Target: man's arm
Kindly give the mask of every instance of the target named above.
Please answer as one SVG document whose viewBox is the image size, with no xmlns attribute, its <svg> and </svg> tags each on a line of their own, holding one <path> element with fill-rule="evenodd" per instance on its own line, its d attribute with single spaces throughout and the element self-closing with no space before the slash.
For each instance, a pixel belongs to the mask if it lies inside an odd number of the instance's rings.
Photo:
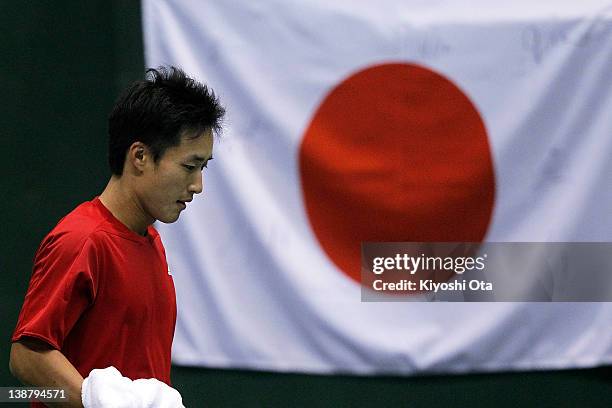
<svg viewBox="0 0 612 408">
<path fill-rule="evenodd" d="M 11 373 L 23 383 L 29 386 L 62 388 L 66 390 L 67 402 L 63 403 L 45 403 L 54 407 L 82 408 L 81 397 L 81 390 L 83 378 L 77 370 L 60 351 L 54 349 L 44 342 L 33 338 L 24 338 L 13 343 L 11 349 L 9 366 Z"/>
</svg>

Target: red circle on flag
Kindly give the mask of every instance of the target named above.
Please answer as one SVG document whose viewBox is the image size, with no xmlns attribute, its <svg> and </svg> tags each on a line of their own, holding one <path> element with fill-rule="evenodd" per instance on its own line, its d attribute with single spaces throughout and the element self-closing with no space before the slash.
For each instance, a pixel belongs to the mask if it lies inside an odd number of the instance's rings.
<svg viewBox="0 0 612 408">
<path fill-rule="evenodd" d="M 487 134 L 483 121 L 473 103 L 453 82 L 430 69 L 413 64 L 390 63 L 369 67 L 353 74 L 333 88 L 317 110 L 303 137 L 299 154 L 299 166 L 306 212 L 315 235 L 324 251 L 338 268 L 355 281 L 360 282 L 360 242 L 449 242 L 453 241 L 482 242 L 491 219 L 495 192 L 494 174 Z"/>
</svg>

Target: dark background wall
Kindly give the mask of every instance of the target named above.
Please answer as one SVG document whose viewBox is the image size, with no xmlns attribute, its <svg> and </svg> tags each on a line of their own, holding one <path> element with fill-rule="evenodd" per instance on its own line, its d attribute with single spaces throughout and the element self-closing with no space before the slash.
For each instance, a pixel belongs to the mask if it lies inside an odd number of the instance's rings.
<svg viewBox="0 0 612 408">
<path fill-rule="evenodd" d="M 0 1 L 0 25 L 2 29 L 0 76 L 2 87 L 0 126 L 2 161 L 2 223 L 0 269 L 0 352 L 0 386 L 18 385 L 7 370 L 10 339 L 30 276 L 32 257 L 41 239 L 60 218 L 81 202 L 90 199 L 101 192 L 109 176 L 106 164 L 106 117 L 118 92 L 131 81 L 143 77 L 144 66 L 139 2 L 114 0 L 66 1 L 37 0 L 21 2 Z M 517 373 L 409 378 L 379 377 L 320 376 L 174 367 L 173 380 L 189 407 L 208 406 L 408 406 L 412 407 L 475 406 L 612 407 L 612 368 L 533 373 Z"/>
</svg>

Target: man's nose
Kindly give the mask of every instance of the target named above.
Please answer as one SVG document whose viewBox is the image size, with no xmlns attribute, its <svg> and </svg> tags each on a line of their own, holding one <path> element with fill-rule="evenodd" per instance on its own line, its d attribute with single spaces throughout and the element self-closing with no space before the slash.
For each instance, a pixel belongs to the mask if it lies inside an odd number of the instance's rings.
<svg viewBox="0 0 612 408">
<path fill-rule="evenodd" d="M 198 171 L 195 175 L 195 179 L 189 187 L 189 191 L 192 193 L 197 194 L 201 193 L 203 190 L 203 173 Z"/>
</svg>

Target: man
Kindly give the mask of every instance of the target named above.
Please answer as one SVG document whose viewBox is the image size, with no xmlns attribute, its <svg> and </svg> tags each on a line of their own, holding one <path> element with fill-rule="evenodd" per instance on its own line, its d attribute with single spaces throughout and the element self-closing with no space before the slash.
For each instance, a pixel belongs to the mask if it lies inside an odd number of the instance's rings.
<svg viewBox="0 0 612 408">
<path fill-rule="evenodd" d="M 151 224 L 156 220 L 166 223 L 174 223 L 195 195 L 203 191 L 202 172 L 212 158 L 213 135 L 219 132 L 224 110 L 211 90 L 187 76 L 179 68 L 148 69 L 146 80 L 135 82 L 119 97 L 109 117 L 109 162 L 112 176 L 101 195 L 79 206 L 61 220 L 43 240 L 36 254 L 31 280 L 12 340 L 10 371 L 26 385 L 65 388 L 69 402 L 57 406 L 76 407 L 95 405 L 96 398 L 107 398 L 98 390 L 112 390 L 112 385 L 123 384 L 117 398 L 140 398 L 129 394 L 144 390 L 141 379 L 155 378 L 165 387 L 170 384 L 170 355 L 176 317 L 175 291 L 161 240 Z M 99 370 L 113 366 L 113 374 Z"/>
</svg>

